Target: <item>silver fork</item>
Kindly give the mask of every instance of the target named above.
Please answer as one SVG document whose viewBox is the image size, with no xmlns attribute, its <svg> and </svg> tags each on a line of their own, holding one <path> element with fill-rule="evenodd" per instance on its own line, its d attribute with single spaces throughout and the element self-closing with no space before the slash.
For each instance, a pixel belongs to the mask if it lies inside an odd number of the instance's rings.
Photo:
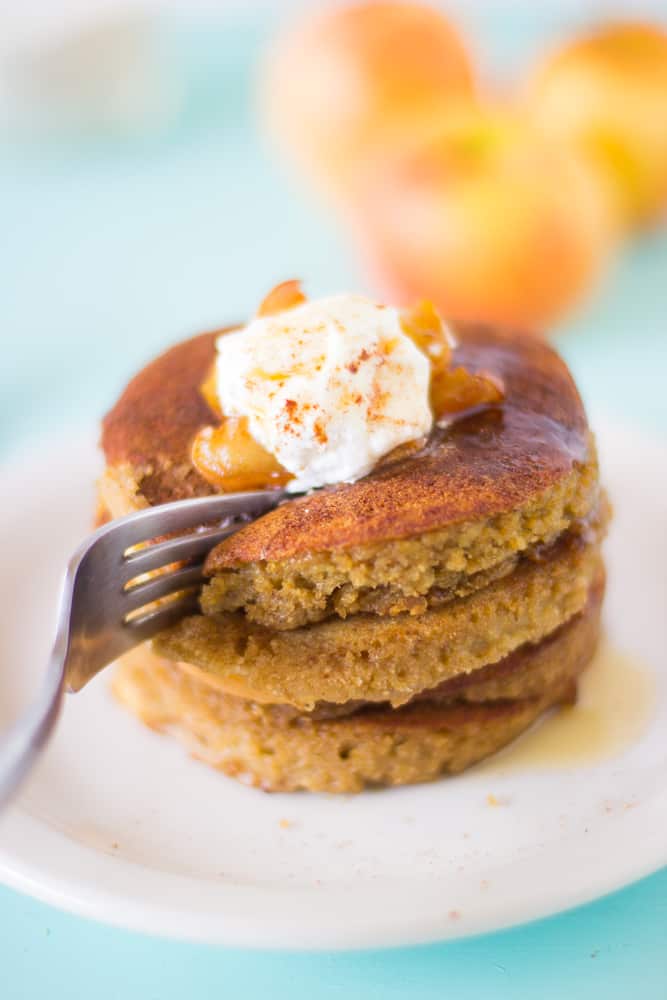
<svg viewBox="0 0 667 1000">
<path fill-rule="evenodd" d="M 287 496 L 282 489 L 211 496 L 151 507 L 104 525 L 89 537 L 73 555 L 67 567 L 60 598 L 55 642 L 40 693 L 23 716 L 0 739 L 0 806 L 5 803 L 18 786 L 49 737 L 59 713 L 64 691 L 76 692 L 116 658 L 197 608 L 205 557 L 216 544 L 245 524 L 273 508 Z M 142 574 L 160 572 L 147 580 L 141 580 Z M 170 564 L 186 562 L 173 569 Z"/>
</svg>

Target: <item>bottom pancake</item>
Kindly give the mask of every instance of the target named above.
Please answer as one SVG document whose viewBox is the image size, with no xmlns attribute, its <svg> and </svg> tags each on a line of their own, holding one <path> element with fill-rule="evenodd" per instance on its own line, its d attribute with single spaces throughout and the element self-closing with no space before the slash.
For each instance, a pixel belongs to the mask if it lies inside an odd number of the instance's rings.
<svg viewBox="0 0 667 1000">
<path fill-rule="evenodd" d="M 593 657 L 598 638 L 603 584 L 598 580 L 583 611 L 536 645 L 525 645 L 491 667 L 482 668 L 457 682 L 423 694 L 397 710 L 383 704 L 355 706 L 349 715 L 327 718 L 317 713 L 296 713 L 287 706 L 260 704 L 215 690 L 199 675 L 153 653 L 148 645 L 134 651 L 122 659 L 114 680 L 114 694 L 149 726 L 175 734 L 198 758 L 245 783 L 273 791 L 360 792 L 364 787 L 411 784 L 462 771 L 512 741 L 550 707 L 576 698 L 576 678 Z"/>
</svg>

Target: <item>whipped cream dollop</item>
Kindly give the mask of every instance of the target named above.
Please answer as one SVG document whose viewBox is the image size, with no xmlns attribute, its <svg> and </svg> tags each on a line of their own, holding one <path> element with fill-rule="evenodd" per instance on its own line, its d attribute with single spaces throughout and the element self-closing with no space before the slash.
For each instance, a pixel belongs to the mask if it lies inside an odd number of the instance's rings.
<svg viewBox="0 0 667 1000">
<path fill-rule="evenodd" d="M 306 302 L 276 315 L 257 317 L 240 330 L 221 336 L 217 341 L 216 386 L 222 412 L 228 417 L 246 417 L 251 436 L 294 477 L 286 487 L 293 493 L 341 481 L 354 481 L 369 472 L 380 458 L 402 444 L 428 434 L 434 421 L 429 402 L 430 362 L 401 328 L 399 312 L 358 295 L 344 294 Z"/>
</svg>

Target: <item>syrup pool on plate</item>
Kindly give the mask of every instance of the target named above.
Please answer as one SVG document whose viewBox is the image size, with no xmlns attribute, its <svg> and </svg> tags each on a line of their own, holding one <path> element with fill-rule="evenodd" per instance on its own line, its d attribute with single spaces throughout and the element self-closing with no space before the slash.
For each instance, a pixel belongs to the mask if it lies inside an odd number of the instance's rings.
<svg viewBox="0 0 667 1000">
<path fill-rule="evenodd" d="M 559 708 L 501 752 L 481 766 L 485 771 L 504 772 L 531 769 L 555 769 L 580 764 L 593 764 L 613 756 L 639 739 L 646 728 L 654 701 L 654 678 L 648 668 L 628 654 L 614 648 L 607 640 L 603 640 L 591 664 L 580 677 L 576 704 Z"/>
</svg>

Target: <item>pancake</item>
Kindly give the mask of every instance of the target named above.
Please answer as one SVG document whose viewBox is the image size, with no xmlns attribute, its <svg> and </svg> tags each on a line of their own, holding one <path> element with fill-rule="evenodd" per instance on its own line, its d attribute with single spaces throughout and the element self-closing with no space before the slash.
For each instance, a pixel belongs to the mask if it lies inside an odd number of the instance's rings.
<svg viewBox="0 0 667 1000">
<path fill-rule="evenodd" d="M 276 631 L 252 624 L 242 613 L 219 615 L 196 615 L 183 619 L 155 639 L 156 652 L 168 658 L 190 662 L 208 671 L 226 692 L 266 703 L 286 702 L 306 711 L 319 701 L 342 703 L 361 696 L 368 701 L 390 701 L 395 707 L 406 702 L 414 692 L 436 685 L 448 678 L 497 661 L 523 643 L 538 641 L 582 610 L 600 565 L 599 547 L 565 538 L 543 562 L 524 562 L 514 573 L 463 599 L 454 601 L 415 617 L 408 615 L 392 617 L 362 615 L 343 621 L 334 619 L 291 631 Z"/>
<path fill-rule="evenodd" d="M 453 363 L 474 372 L 490 371 L 505 383 L 503 403 L 462 415 L 445 427 L 435 427 L 426 441 L 386 456 L 367 477 L 293 498 L 229 537 L 209 554 L 200 613 L 184 619 L 123 660 L 114 684 L 117 696 L 150 725 L 173 732 L 212 766 L 249 783 L 273 790 L 357 791 L 366 786 L 402 784 L 457 772 L 507 744 L 551 706 L 575 697 L 577 676 L 590 659 L 597 639 L 604 575 L 600 549 L 610 511 L 599 485 L 595 446 L 577 390 L 565 364 L 544 341 L 511 331 L 459 325 Z M 116 517 L 147 506 L 213 493 L 192 463 L 189 450 L 199 429 L 219 421 L 199 391 L 215 358 L 216 331 L 176 345 L 137 374 L 103 422 L 102 443 L 107 465 L 98 490 L 98 518 Z"/>
<path fill-rule="evenodd" d="M 522 555 L 539 557 L 544 548 L 568 532 L 583 537 L 596 536 L 595 523 L 608 518 L 608 505 L 597 484 L 597 464 L 594 455 L 590 462 L 564 483 L 553 488 L 527 509 L 476 523 L 455 526 L 410 538 L 280 560 L 252 562 L 218 570 L 218 560 L 223 557 L 220 547 L 210 555 L 205 568 L 213 577 L 203 590 L 201 604 L 206 615 L 242 608 L 249 620 L 276 629 L 293 629 L 334 616 L 345 618 L 358 613 L 374 613 L 382 615 L 417 614 L 454 597 L 465 596 L 514 571 Z"/>
<path fill-rule="evenodd" d="M 598 576 L 585 609 L 540 644 L 524 646 L 491 668 L 484 668 L 455 685 L 428 693 L 397 710 L 384 705 L 361 706 L 341 719 L 297 714 L 281 705 L 262 705 L 213 689 L 205 678 L 142 647 L 125 656 L 114 679 L 115 695 L 148 725 L 176 736 L 201 760 L 245 783 L 273 791 L 357 792 L 367 787 L 406 784 L 431 780 L 445 774 L 456 774 L 511 742 L 553 705 L 572 702 L 576 694 L 576 678 L 589 662 L 597 645 L 603 582 Z"/>
<path fill-rule="evenodd" d="M 525 507 L 590 461 L 592 443 L 580 397 L 564 362 L 545 342 L 527 335 L 480 326 L 458 326 L 454 362 L 475 371 L 491 370 L 505 381 L 506 398 L 501 408 L 489 410 L 434 431 L 424 448 L 396 462 L 384 463 L 358 482 L 340 484 L 294 500 L 240 532 L 218 551 L 211 568 L 244 562 L 279 559 L 414 536 L 454 524 L 466 524 Z M 108 467 L 137 505 L 156 504 L 214 492 L 190 462 L 190 446 L 198 429 L 218 421 L 199 391 L 215 356 L 215 343 L 219 330 L 177 344 L 143 369 L 132 381 L 102 422 L 101 443 Z"/>
<path fill-rule="evenodd" d="M 605 572 L 601 568 L 594 579 L 583 610 L 537 643 L 524 644 L 498 661 L 465 673 L 459 673 L 443 681 L 435 687 L 425 689 L 412 695 L 406 705 L 425 700 L 447 702 L 454 700 L 477 702 L 541 696 L 544 689 L 569 676 L 569 659 L 560 655 L 563 645 L 553 646 L 576 620 L 583 616 L 592 621 L 598 617 L 605 589 Z M 316 703 L 308 713 L 288 704 L 264 705 L 279 720 L 303 715 L 315 720 L 341 718 L 373 705 L 378 708 L 391 707 L 389 702 L 374 702 L 359 699 L 338 704 L 322 701 Z M 217 675 L 182 660 L 178 665 L 180 670 L 190 675 L 213 690 L 226 692 Z M 535 651 L 539 645 L 540 657 L 526 656 L 527 651 Z M 589 634 L 578 630 L 575 634 L 579 636 Z M 550 654 L 549 649 L 556 650 L 555 655 Z"/>
</svg>

